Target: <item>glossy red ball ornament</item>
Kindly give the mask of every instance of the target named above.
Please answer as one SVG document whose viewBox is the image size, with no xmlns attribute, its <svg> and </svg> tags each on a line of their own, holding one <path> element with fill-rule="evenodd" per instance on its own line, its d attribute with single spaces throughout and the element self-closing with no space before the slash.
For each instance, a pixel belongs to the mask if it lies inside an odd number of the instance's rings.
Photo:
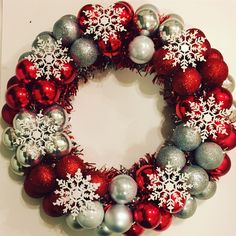
<svg viewBox="0 0 236 236">
<path fill-rule="evenodd" d="M 160 224 L 157 226 L 158 227 L 153 230 L 160 232 L 164 231 L 169 228 L 172 222 L 172 214 L 167 211 L 166 211 L 161 208 L 160 210 L 161 216 Z"/>
<path fill-rule="evenodd" d="M 16 76 L 11 77 L 8 81 L 7 85 L 7 89 L 12 86 L 20 83 L 20 82 Z"/>
<path fill-rule="evenodd" d="M 9 87 L 6 93 L 6 102 L 9 107 L 16 110 L 21 110 L 19 109 L 24 108 L 28 106 L 30 102 L 30 96 L 27 89 L 24 85 L 17 84 L 10 87 Z"/>
<path fill-rule="evenodd" d="M 177 193 L 173 194 L 169 195 L 171 196 L 166 196 L 166 200 L 163 204 L 162 206 L 164 210 L 165 210 L 173 214 L 175 214 L 181 211 L 184 207 L 186 203 L 186 199 L 183 197 L 181 197 L 180 193 Z M 169 206 L 167 206 L 167 201 L 170 197 L 173 200 L 174 204 L 172 209 L 169 208 Z M 163 195 L 161 195 L 161 198 L 165 198 L 165 196 Z M 175 200 L 178 198 L 180 199 L 180 202 Z"/>
<path fill-rule="evenodd" d="M 60 71 L 60 76 L 58 77 L 53 77 L 53 80 L 63 84 L 68 84 L 72 82 L 75 78 L 77 74 L 72 63 L 65 63 Z"/>
<path fill-rule="evenodd" d="M 126 236 L 138 236 L 143 234 L 144 230 L 141 226 L 135 223 L 134 223 L 128 231 L 123 234 Z"/>
<path fill-rule="evenodd" d="M 218 86 L 220 85 L 227 79 L 228 75 L 228 67 L 226 63 L 224 61 L 215 59 L 208 59 L 207 61 L 202 64 L 200 68 L 200 72 L 203 78 L 203 82 L 204 82 L 206 86 Z"/>
<path fill-rule="evenodd" d="M 60 94 L 60 92 L 58 88 L 54 82 L 52 81 L 42 80 L 38 80 L 34 82 L 32 89 L 32 94 L 34 101 L 42 105 L 51 105 L 55 103 L 59 100 Z"/>
<path fill-rule="evenodd" d="M 19 111 L 14 110 L 11 108 L 6 104 L 5 104 L 2 109 L 2 117 L 4 121 L 8 124 L 12 126 L 13 122 L 13 120 L 15 116 L 18 112 Z"/>
<path fill-rule="evenodd" d="M 122 9 L 121 14 L 120 12 L 119 16 L 121 20 L 121 24 L 124 26 L 127 26 L 131 21 L 133 19 L 134 13 L 133 7 L 128 3 L 124 1 L 120 1 L 114 4 L 114 9 Z"/>
<path fill-rule="evenodd" d="M 194 68 L 189 67 L 184 71 L 181 70 L 174 74 L 172 83 L 173 89 L 176 93 L 180 95 L 185 96 L 193 95 L 199 88 L 201 84 L 202 78 L 199 72 Z"/>
<path fill-rule="evenodd" d="M 16 77 L 17 77 L 19 81 L 23 82 L 25 84 L 31 83 L 36 78 L 36 74 L 37 70 L 33 63 L 27 59 L 24 59 L 19 62 L 16 67 Z"/>
<path fill-rule="evenodd" d="M 161 219 L 161 215 L 159 207 L 155 204 L 151 202 L 142 202 L 144 203 L 139 203 L 134 210 L 134 219 L 137 224 L 146 229 L 152 229 L 156 228 L 159 224 Z"/>
<path fill-rule="evenodd" d="M 209 51 L 209 52 L 206 58 L 207 60 L 210 59 L 214 59 L 222 61 L 224 60 L 223 56 L 217 49 L 211 48 Z"/>
<path fill-rule="evenodd" d="M 217 125 L 221 125 L 222 129 L 226 130 L 226 132 L 224 133 L 217 131 L 216 133 L 216 137 L 212 137 L 210 134 L 209 138 L 210 140 L 220 145 L 221 146 L 220 144 L 222 141 L 223 140 L 230 136 L 231 132 L 232 132 L 232 128 L 231 124 L 227 124 L 227 123 L 222 124 L 218 122 L 215 122 L 215 126 L 214 124 L 213 126 L 215 130 L 217 129 Z"/>
<path fill-rule="evenodd" d="M 205 38 L 206 37 L 204 33 L 202 33 L 204 32 L 197 28 L 191 28 L 187 30 L 189 33 L 193 33 L 197 31 L 196 36 L 197 37 L 204 37 Z"/>
<path fill-rule="evenodd" d="M 191 112 L 191 103 L 195 102 L 195 103 L 197 102 L 197 98 L 194 96 L 189 96 L 182 99 L 180 97 L 176 105 L 176 115 L 177 115 L 179 119 L 183 120 L 187 120 L 186 112 L 187 114 L 187 112 Z"/>
</svg>

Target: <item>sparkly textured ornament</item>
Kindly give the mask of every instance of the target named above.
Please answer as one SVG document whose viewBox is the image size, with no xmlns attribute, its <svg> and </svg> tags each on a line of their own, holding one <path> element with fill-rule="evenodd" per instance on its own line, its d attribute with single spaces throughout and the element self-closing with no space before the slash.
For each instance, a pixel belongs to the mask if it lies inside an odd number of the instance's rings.
<svg viewBox="0 0 236 236">
<path fill-rule="evenodd" d="M 222 87 L 225 88 L 232 93 L 234 91 L 235 87 L 235 82 L 234 78 L 230 75 L 228 75 L 227 79 L 223 82 Z"/>
<path fill-rule="evenodd" d="M 3 120 L 9 125 L 12 125 L 13 124 L 13 120 L 15 116 L 17 113 L 17 111 L 12 109 L 13 108 L 11 108 L 6 104 L 5 104 L 2 109 L 2 112 L 1 112 Z"/>
<path fill-rule="evenodd" d="M 172 222 L 172 214 L 167 211 L 165 211 L 162 207 L 160 210 L 161 215 L 161 219 L 159 224 L 154 230 L 158 232 L 160 232 L 164 231 L 169 228 Z"/>
<path fill-rule="evenodd" d="M 134 223 L 128 231 L 123 234 L 126 236 L 139 236 L 143 234 L 144 230 L 141 226 L 136 223 Z"/>
<path fill-rule="evenodd" d="M 47 44 L 47 42 L 51 42 L 49 43 L 53 46 L 55 46 L 56 41 L 53 36 L 51 32 L 47 31 L 46 31 L 39 33 L 36 37 L 32 44 L 32 47 L 36 49 L 37 48 L 41 48 L 41 43 L 40 45 L 39 40 L 44 44 Z M 32 50 L 30 54 L 27 55 L 29 56 L 33 55 L 33 54 Z M 48 45 L 44 48 L 49 49 Z"/>
<path fill-rule="evenodd" d="M 209 181 L 209 182 L 206 188 L 200 193 L 195 195 L 196 198 L 201 200 L 205 200 L 209 199 L 215 195 L 217 187 L 217 185 L 215 181 Z"/>
<path fill-rule="evenodd" d="M 66 223 L 68 226 L 68 227 L 74 231 L 80 231 L 84 230 L 84 229 L 79 223 L 76 217 L 75 219 L 70 213 L 66 218 Z"/>
<path fill-rule="evenodd" d="M 206 59 L 215 59 L 223 61 L 224 59 L 222 55 L 217 49 L 211 48 L 209 51 L 207 56 Z"/>
<path fill-rule="evenodd" d="M 29 51 L 27 52 L 23 52 L 25 53 L 21 54 L 18 60 L 19 63 L 21 60 L 24 60 L 33 53 L 31 52 L 33 51 Z"/>
<path fill-rule="evenodd" d="M 174 215 L 177 217 L 182 219 L 186 219 L 192 217 L 194 214 L 197 208 L 197 202 L 195 198 L 193 197 L 187 200 L 185 205 L 183 209 L 179 212 L 176 214 Z"/>
</svg>

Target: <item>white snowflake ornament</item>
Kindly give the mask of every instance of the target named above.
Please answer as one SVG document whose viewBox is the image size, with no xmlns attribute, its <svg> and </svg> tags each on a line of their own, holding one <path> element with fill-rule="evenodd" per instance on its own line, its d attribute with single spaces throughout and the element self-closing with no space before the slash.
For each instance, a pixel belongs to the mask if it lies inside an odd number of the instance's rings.
<svg viewBox="0 0 236 236">
<path fill-rule="evenodd" d="M 80 169 L 78 169 L 74 177 L 69 174 L 67 174 L 67 178 L 68 179 L 64 180 L 57 179 L 58 184 L 60 189 L 55 191 L 55 194 L 59 194 L 59 198 L 52 204 L 64 207 L 63 212 L 66 213 L 70 213 L 75 218 L 80 212 L 84 212 L 87 210 L 91 210 L 95 209 L 95 207 L 94 200 L 95 200 L 99 199 L 99 195 L 94 192 L 98 189 L 98 188 L 100 184 L 98 183 L 91 183 L 91 177 L 92 176 L 88 175 L 84 178 L 82 173 Z"/>
</svg>

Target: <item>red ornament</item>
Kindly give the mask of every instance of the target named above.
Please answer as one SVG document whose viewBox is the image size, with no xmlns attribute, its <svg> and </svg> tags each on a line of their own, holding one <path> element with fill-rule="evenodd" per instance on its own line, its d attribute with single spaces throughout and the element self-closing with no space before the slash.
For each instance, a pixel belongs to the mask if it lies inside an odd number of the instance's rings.
<svg viewBox="0 0 236 236">
<path fill-rule="evenodd" d="M 189 96 L 185 98 L 178 101 L 178 103 L 176 105 L 176 115 L 182 120 L 187 120 L 186 113 L 187 112 L 191 112 L 191 108 L 190 104 L 193 102 L 197 103 L 197 98 L 194 96 Z"/>
<path fill-rule="evenodd" d="M 134 15 L 134 11 L 131 5 L 128 3 L 124 1 L 120 1 L 114 4 L 114 9 L 115 9 L 119 8 L 123 10 L 122 11 L 119 15 L 120 19 L 121 19 L 121 23 L 123 26 L 127 26 L 131 21 L 132 20 Z"/>
<path fill-rule="evenodd" d="M 199 88 L 200 87 L 202 78 L 199 72 L 194 68 L 189 67 L 184 71 L 181 70 L 176 73 L 173 77 L 173 83 L 172 81 L 173 90 L 180 95 L 185 96 L 191 95 L 195 93 Z"/>
<path fill-rule="evenodd" d="M 160 232 L 164 231 L 169 228 L 172 222 L 172 214 L 162 209 L 160 209 L 161 216 L 161 220 L 160 223 L 157 228 L 153 229 L 156 231 Z"/>
<path fill-rule="evenodd" d="M 11 77 L 8 81 L 7 85 L 7 89 L 12 86 L 20 83 L 20 82 L 16 76 Z"/>
<path fill-rule="evenodd" d="M 72 82 L 75 78 L 77 74 L 76 73 L 76 72 L 72 63 L 65 63 L 60 71 L 60 75 L 61 74 L 57 79 L 57 77 L 53 77 L 54 80 L 63 84 L 68 84 Z"/>
<path fill-rule="evenodd" d="M 16 77 L 17 77 L 19 81 L 23 82 L 25 84 L 31 83 L 36 77 L 36 74 L 37 70 L 33 63 L 27 59 L 23 59 L 25 60 L 21 60 L 17 65 L 16 70 Z"/>
<path fill-rule="evenodd" d="M 156 228 L 159 224 L 161 219 L 160 208 L 159 210 L 158 206 L 151 202 L 146 202 L 142 203 L 139 203 L 134 210 L 134 219 L 137 224 L 146 229 L 152 229 Z"/>
<path fill-rule="evenodd" d="M 11 108 L 6 104 L 5 104 L 2 109 L 2 117 L 4 121 L 8 124 L 12 126 L 13 122 L 13 120 L 15 116 L 18 112 L 19 111 L 14 110 Z"/>
<path fill-rule="evenodd" d="M 37 80 L 33 85 L 32 91 L 32 95 L 35 101 L 36 102 L 42 105 L 51 105 L 55 103 L 59 100 L 60 94 L 60 92 L 55 83 L 51 81 L 43 80 Z"/>
<path fill-rule="evenodd" d="M 197 31 L 196 37 L 204 37 L 205 38 L 206 37 L 204 33 L 202 33 L 204 32 L 197 28 L 191 28 L 187 30 L 188 32 L 193 33 L 196 31 Z"/>
<path fill-rule="evenodd" d="M 216 138 L 214 138 L 211 136 L 209 136 L 209 140 L 210 139 L 214 142 L 220 145 L 220 144 L 222 141 L 223 140 L 230 136 L 231 132 L 232 132 L 232 128 L 231 124 L 223 123 L 225 124 L 219 124 L 219 122 L 217 122 L 216 121 L 215 126 L 220 125 L 223 127 L 221 128 L 226 130 L 226 133 L 222 134 L 224 133 L 218 131 L 217 133 L 216 131 Z M 216 127 L 215 128 L 216 130 Z"/>
<path fill-rule="evenodd" d="M 28 106 L 30 102 L 30 97 L 26 87 L 23 85 L 17 84 L 8 88 L 8 89 L 6 93 L 6 102 L 9 107 L 16 110 L 21 110 L 19 109 L 24 108 Z"/>
<path fill-rule="evenodd" d="M 223 56 L 217 49 L 211 48 L 209 51 L 209 52 L 206 58 L 207 60 L 210 59 L 216 59 L 222 61 L 224 60 Z"/>
<path fill-rule="evenodd" d="M 138 236 L 143 234 L 144 230 L 142 227 L 135 223 L 134 223 L 128 231 L 123 234 L 126 236 Z"/>
<path fill-rule="evenodd" d="M 217 86 L 221 85 L 228 76 L 228 67 L 226 63 L 224 61 L 215 59 L 209 59 L 205 62 L 204 62 L 200 68 L 200 72 L 203 78 L 203 82 L 207 85 L 205 86 Z"/>
<path fill-rule="evenodd" d="M 167 199 L 171 198 L 173 200 L 174 204 L 173 209 L 170 209 L 169 205 L 168 207 L 167 205 L 167 201 L 164 202 L 162 206 L 164 210 L 165 210 L 173 214 L 180 212 L 182 210 L 186 203 L 186 199 L 185 198 L 180 196 L 180 193 L 173 193 L 175 194 L 171 194 L 171 196 L 166 196 Z M 179 198 L 181 199 L 180 202 L 175 200 L 177 199 L 175 198 Z M 161 198 L 165 198 L 164 194 L 162 197 L 161 195 Z"/>
</svg>

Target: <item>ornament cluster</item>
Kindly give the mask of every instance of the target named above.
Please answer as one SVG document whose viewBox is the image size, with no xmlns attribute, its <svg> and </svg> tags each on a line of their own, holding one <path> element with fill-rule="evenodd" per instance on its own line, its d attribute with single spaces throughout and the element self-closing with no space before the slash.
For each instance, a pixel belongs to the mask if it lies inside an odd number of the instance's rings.
<svg viewBox="0 0 236 236">
<path fill-rule="evenodd" d="M 146 228 L 159 232 L 166 230 L 171 224 L 173 217 L 185 219 L 193 216 L 197 208 L 197 200 L 207 200 L 215 194 L 217 186 L 215 181 L 230 171 L 231 161 L 226 152 L 236 147 L 236 138 L 235 111 L 233 107 L 233 98 L 231 93 L 234 89 L 234 81 L 228 74 L 228 67 L 221 53 L 212 47 L 202 31 L 195 28 L 185 29 L 183 19 L 175 14 L 162 15 L 154 5 L 146 4 L 139 7 L 135 12 L 129 3 L 121 1 L 105 8 L 100 5 L 87 4 L 79 10 L 77 16 L 65 15 L 54 24 L 52 32 L 41 32 L 32 43 L 32 50 L 20 56 L 15 75 L 7 82 L 6 103 L 2 109 L 2 117 L 9 126 L 4 130 L 2 140 L 6 147 L 14 153 L 10 161 L 10 168 L 16 174 L 24 177 L 24 190 L 31 198 L 42 198 L 42 206 L 46 214 L 53 217 L 65 216 L 66 223 L 72 230 L 96 229 L 97 234 L 103 236 L 118 233 L 128 236 L 137 236 L 142 234 Z M 81 81 L 86 81 L 98 71 L 106 70 L 107 68 L 120 69 L 128 69 L 154 75 L 154 85 L 163 83 L 163 95 L 168 105 L 176 109 L 172 119 L 176 126 L 171 137 L 157 153 L 147 155 L 139 160 L 129 169 L 123 168 L 99 169 L 94 165 L 84 161 L 82 150 L 71 135 L 68 114 L 73 110 L 72 101 L 77 92 Z"/>
</svg>

